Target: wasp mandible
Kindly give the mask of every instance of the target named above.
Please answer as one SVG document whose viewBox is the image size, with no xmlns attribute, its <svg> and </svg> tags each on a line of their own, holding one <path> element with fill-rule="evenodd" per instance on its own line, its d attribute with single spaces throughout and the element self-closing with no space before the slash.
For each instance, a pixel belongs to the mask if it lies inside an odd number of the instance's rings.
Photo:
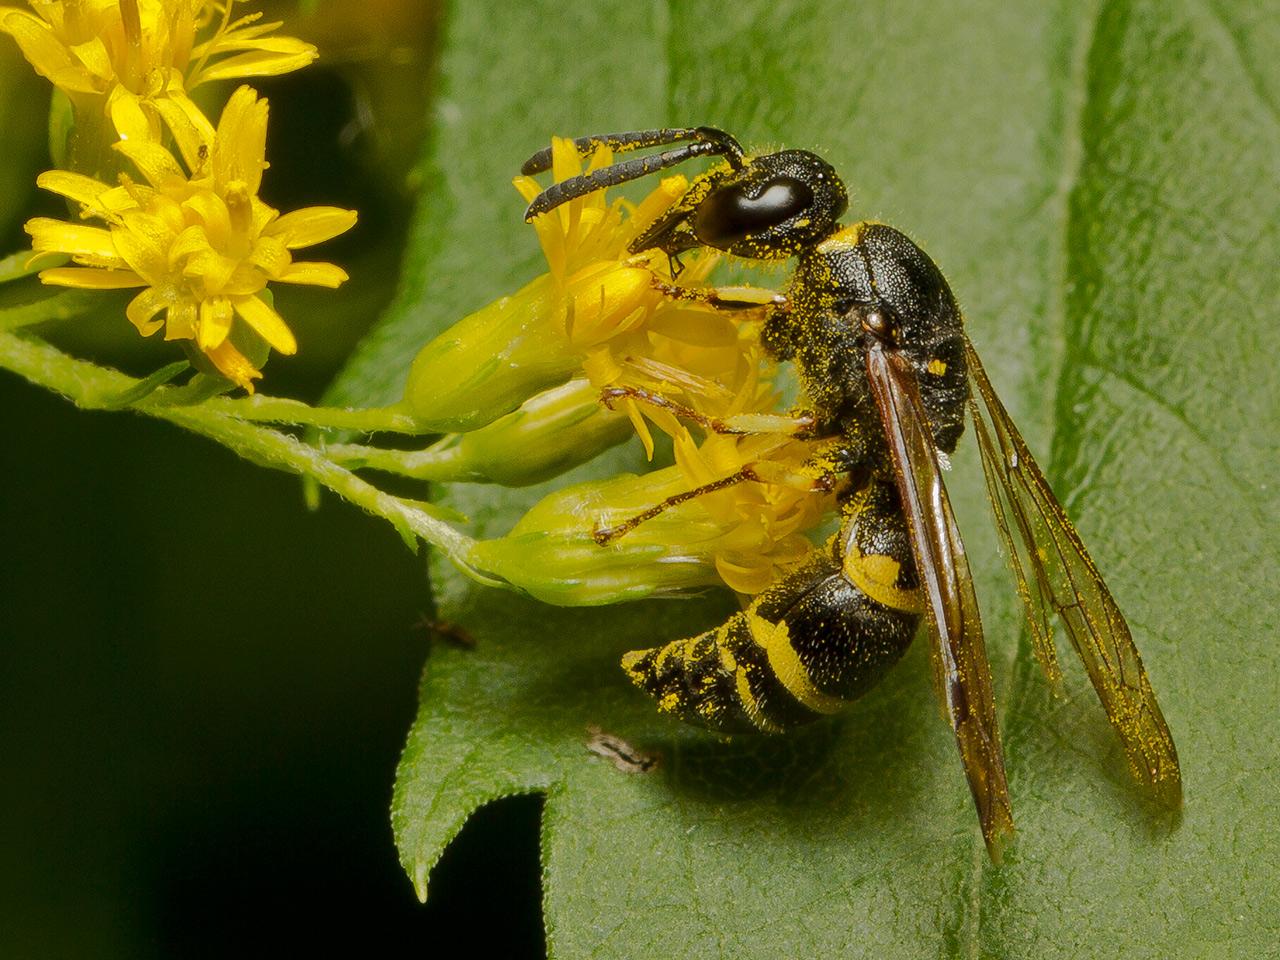
<svg viewBox="0 0 1280 960">
<path fill-rule="evenodd" d="M 1174 743 L 1127 625 L 1109 590 L 995 391 L 963 329 L 961 310 L 939 268 L 913 241 L 889 225 L 866 221 L 842 227 L 848 192 L 833 167 L 812 152 L 790 149 L 752 157 L 724 130 L 696 126 L 582 137 L 573 142 L 583 157 L 602 144 L 617 152 L 666 146 L 552 185 L 530 203 L 527 220 L 592 191 L 639 178 L 697 157 L 722 158 L 630 246 L 634 255 L 655 249 L 670 256 L 676 276 L 680 253 L 704 246 L 752 260 L 796 259 L 785 300 L 769 307 L 761 339 L 775 359 L 794 361 L 803 390 L 794 430 L 828 441 L 817 468 L 824 483 L 836 485 L 842 526 L 833 538 L 728 621 L 699 636 L 625 654 L 623 668 L 668 713 L 717 730 L 777 732 L 837 711 L 875 684 L 905 651 L 925 619 L 936 688 L 954 734 L 988 849 L 995 859 L 1013 824 L 989 666 L 972 576 L 941 472 L 971 417 L 995 520 L 1025 607 L 1038 660 L 1052 681 L 1060 674 L 1050 621 L 1059 617 L 1124 748 L 1134 775 L 1170 808 L 1181 804 L 1181 779 Z M 524 165 L 526 175 L 548 170 L 551 151 L 543 150 Z M 597 539 L 615 538 L 664 507 L 660 505 Z M 754 479 L 747 469 L 706 489 Z M 708 301 L 731 310 L 732 300 L 704 294 Z M 630 390 L 634 399 L 661 404 L 661 398 Z M 702 426 L 732 432 L 731 423 Z"/>
</svg>

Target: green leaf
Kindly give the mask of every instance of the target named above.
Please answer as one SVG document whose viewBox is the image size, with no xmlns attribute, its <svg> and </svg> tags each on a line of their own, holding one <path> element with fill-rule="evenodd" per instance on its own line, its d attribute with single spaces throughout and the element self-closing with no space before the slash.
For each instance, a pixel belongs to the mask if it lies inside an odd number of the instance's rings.
<svg viewBox="0 0 1280 960">
<path fill-rule="evenodd" d="M 424 195 L 398 301 L 334 391 L 339 401 L 391 401 L 417 347 L 450 321 L 525 282 L 542 268 L 508 177 L 547 137 L 671 123 L 723 125 L 750 143 L 813 147 L 833 162 L 852 188 L 852 214 L 890 221 L 918 239 L 947 271 L 993 379 L 1036 450 L 1128 616 L 1178 743 L 1186 782 L 1186 814 L 1176 830 L 1161 829 L 1143 808 L 1118 746 L 1077 664 L 1068 664 L 1064 698 L 1054 699 L 1034 665 L 1014 597 L 986 521 L 972 440 L 966 438 L 950 481 L 980 583 L 1019 834 L 1002 867 L 987 863 L 952 741 L 934 706 L 923 645 L 845 717 L 784 738 L 724 742 L 658 717 L 616 666 L 624 650 L 709 628 L 732 609 L 727 597 L 566 612 L 472 586 L 447 569 L 434 570 L 440 614 L 474 634 L 477 648 L 433 651 L 397 783 L 394 822 L 403 863 L 423 893 L 438 855 L 476 806 L 509 793 L 544 792 L 544 913 L 552 955 L 610 957 L 944 956 L 1022 958 L 1261 956 L 1274 948 L 1280 893 L 1276 781 L 1280 654 L 1274 639 L 1280 542 L 1273 495 L 1280 437 L 1278 287 L 1279 17 L 1249 2 L 819 3 L 697 3 L 564 5 L 513 4 L 501 29 L 476 5 L 454 5 L 447 23 Z M 486 533 L 499 533 L 546 487 L 522 492 L 456 487 L 444 497 Z M 662 762 L 650 773 L 626 773 L 586 747 L 595 726 Z M 604 474 L 635 458 L 634 448 L 587 469 Z"/>
</svg>

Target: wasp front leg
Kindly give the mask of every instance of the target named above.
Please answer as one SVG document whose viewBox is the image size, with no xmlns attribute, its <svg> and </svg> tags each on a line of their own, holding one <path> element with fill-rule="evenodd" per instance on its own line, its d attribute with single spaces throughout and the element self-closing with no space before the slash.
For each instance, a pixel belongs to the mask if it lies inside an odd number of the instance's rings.
<svg viewBox="0 0 1280 960">
<path fill-rule="evenodd" d="M 653 287 L 672 300 L 702 303 L 718 309 L 735 311 L 785 307 L 788 301 L 785 295 L 769 289 L 746 285 L 718 287 L 713 286 L 699 287 L 689 287 L 667 282 L 655 274 L 652 282 Z"/>
</svg>

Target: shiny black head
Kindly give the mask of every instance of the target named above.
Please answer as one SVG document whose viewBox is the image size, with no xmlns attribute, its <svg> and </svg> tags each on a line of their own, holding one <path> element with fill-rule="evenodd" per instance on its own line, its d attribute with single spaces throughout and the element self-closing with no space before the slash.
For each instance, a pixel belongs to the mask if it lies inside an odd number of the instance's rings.
<svg viewBox="0 0 1280 960">
<path fill-rule="evenodd" d="M 725 156 L 725 162 L 695 179 L 683 197 L 629 246 L 632 253 L 658 249 L 672 256 L 704 245 L 749 259 L 777 259 L 793 256 L 834 233 L 847 206 L 847 191 L 832 167 L 814 153 L 790 150 L 747 158 L 735 138 L 715 128 L 700 127 L 642 131 L 581 138 L 575 142 L 583 155 L 604 143 L 619 152 L 690 140 L 680 147 L 647 156 L 629 159 L 553 185 L 535 199 L 526 214 L 528 220 L 576 197 L 609 186 L 633 180 L 699 156 Z M 541 172 L 550 166 L 550 151 L 542 151 L 525 164 L 524 173 Z"/>
<path fill-rule="evenodd" d="M 671 255 L 705 245 L 749 259 L 775 259 L 793 256 L 832 234 L 847 206 L 847 191 L 832 167 L 816 155 L 803 150 L 789 150 L 748 159 L 738 170 L 729 165 L 716 168 L 695 180 L 685 195 L 631 245 L 632 253 L 655 248 Z"/>
</svg>

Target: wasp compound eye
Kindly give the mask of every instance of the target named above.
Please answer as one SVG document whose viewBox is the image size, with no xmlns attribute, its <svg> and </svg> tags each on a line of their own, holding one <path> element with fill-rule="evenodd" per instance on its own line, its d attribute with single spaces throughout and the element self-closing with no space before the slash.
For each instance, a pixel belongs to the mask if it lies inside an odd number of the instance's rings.
<svg viewBox="0 0 1280 960">
<path fill-rule="evenodd" d="M 793 256 L 831 235 L 838 227 L 837 221 L 847 207 L 847 192 L 833 169 L 821 158 L 807 151 L 789 150 L 752 158 L 742 170 L 713 173 L 719 180 L 684 216 L 684 242 L 687 246 L 704 245 L 752 259 L 775 259 Z M 667 249 L 666 241 L 657 244 Z"/>
<path fill-rule="evenodd" d="M 698 206 L 693 218 L 693 230 L 699 240 L 712 247 L 726 248 L 752 235 L 784 223 L 808 210 L 814 202 L 814 193 L 807 184 L 790 176 L 778 176 L 762 183 L 741 183 L 715 190 Z"/>
</svg>

